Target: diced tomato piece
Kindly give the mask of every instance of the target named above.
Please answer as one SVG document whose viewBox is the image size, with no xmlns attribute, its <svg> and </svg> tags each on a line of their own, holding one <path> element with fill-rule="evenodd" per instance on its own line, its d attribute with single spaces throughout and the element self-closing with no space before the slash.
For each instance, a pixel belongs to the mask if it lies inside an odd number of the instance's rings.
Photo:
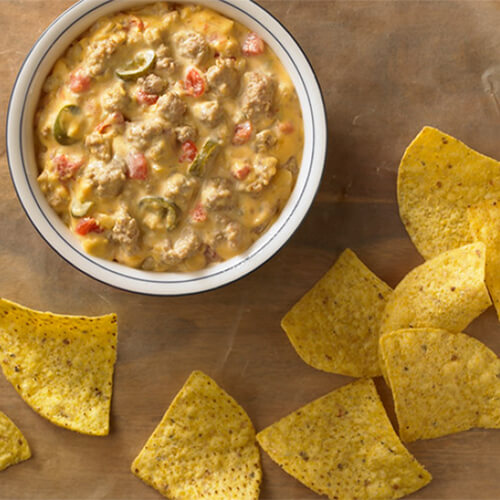
<svg viewBox="0 0 500 500">
<path fill-rule="evenodd" d="M 263 54 L 265 50 L 265 43 L 255 32 L 249 33 L 242 46 L 242 51 L 245 56 L 254 56 Z"/>
<path fill-rule="evenodd" d="M 183 163 L 186 162 L 192 162 L 195 158 L 198 152 L 198 150 L 196 146 L 192 141 L 188 140 L 188 141 L 184 142 L 181 147 L 182 149 L 182 153 L 179 158 L 179 162 Z"/>
<path fill-rule="evenodd" d="M 209 43 L 212 43 L 219 40 L 221 37 L 219 33 L 211 33 L 207 35 L 207 39 Z"/>
<path fill-rule="evenodd" d="M 84 160 L 83 158 L 73 159 L 69 159 L 65 154 L 61 154 L 54 157 L 53 162 L 60 181 L 66 181 L 74 177 L 76 173 L 83 164 Z"/>
<path fill-rule="evenodd" d="M 194 97 L 199 97 L 203 95 L 205 91 L 205 82 L 203 78 L 199 72 L 195 68 L 191 68 L 188 72 L 185 79 L 184 84 L 184 88 L 187 94 Z"/>
<path fill-rule="evenodd" d="M 138 31 L 142 32 L 143 31 L 145 26 L 143 20 L 136 16 L 133 16 L 129 21 L 129 26 L 132 27 L 137 27 Z"/>
<path fill-rule="evenodd" d="M 246 165 L 241 168 L 233 172 L 234 177 L 239 180 L 243 180 L 247 177 L 251 170 L 251 167 L 248 165 Z"/>
<path fill-rule="evenodd" d="M 201 223 L 207 220 L 207 213 L 205 209 L 201 203 L 198 203 L 194 209 L 191 213 L 191 217 L 194 223 Z"/>
<path fill-rule="evenodd" d="M 250 140 L 252 134 L 253 128 L 251 121 L 247 121 L 238 124 L 235 126 L 234 133 L 232 141 L 233 145 L 242 145 L 246 143 Z"/>
<path fill-rule="evenodd" d="M 97 125 L 95 129 L 98 133 L 104 133 L 107 128 L 111 126 L 111 122 L 107 120 L 105 120 Z"/>
<path fill-rule="evenodd" d="M 285 122 L 279 122 L 278 127 L 281 133 L 286 134 L 290 134 L 294 132 L 295 128 L 292 122 L 287 121 Z"/>
<path fill-rule="evenodd" d="M 104 230 L 98 223 L 96 219 L 92 217 L 85 217 L 80 219 L 77 224 L 75 228 L 75 232 L 80 235 L 84 236 L 91 232 L 100 233 Z"/>
<path fill-rule="evenodd" d="M 113 113 L 109 116 L 102 122 L 97 125 L 95 129 L 98 133 L 104 133 L 108 127 L 109 127 L 114 124 L 123 124 L 125 120 L 124 115 L 120 112 L 118 111 Z"/>
<path fill-rule="evenodd" d="M 125 122 L 125 118 L 123 114 L 121 112 L 117 111 L 112 113 L 111 118 L 112 123 L 121 124 L 122 124 Z"/>
<path fill-rule="evenodd" d="M 75 72 L 71 73 L 69 86 L 71 91 L 77 93 L 81 93 L 85 92 L 90 89 L 91 81 L 91 77 L 82 70 L 76 70 Z"/>
<path fill-rule="evenodd" d="M 148 172 L 147 165 L 147 161 L 143 153 L 136 152 L 134 153 L 130 153 L 127 158 L 128 174 L 129 179 L 141 180 L 146 180 Z"/>
<path fill-rule="evenodd" d="M 148 105 L 152 105 L 156 103 L 159 97 L 158 95 L 145 92 L 141 89 L 139 89 L 136 94 L 136 98 L 139 103 Z"/>
</svg>

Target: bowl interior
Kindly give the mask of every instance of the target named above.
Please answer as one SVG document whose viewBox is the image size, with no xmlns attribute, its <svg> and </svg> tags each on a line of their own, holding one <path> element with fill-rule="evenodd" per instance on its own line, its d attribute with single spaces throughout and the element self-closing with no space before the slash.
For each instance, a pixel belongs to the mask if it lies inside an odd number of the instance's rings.
<svg viewBox="0 0 500 500">
<path fill-rule="evenodd" d="M 193 273 L 162 273 L 142 271 L 91 256 L 83 252 L 77 239 L 50 207 L 37 182 L 37 168 L 34 150 L 33 120 L 42 86 L 53 65 L 74 39 L 86 30 L 101 16 L 142 4 L 149 4 L 152 0 L 82 0 L 66 11 L 49 26 L 30 51 L 18 75 L 10 100 L 7 122 L 7 146 L 11 175 L 20 200 L 28 216 L 43 238 L 65 259 L 80 270 L 96 279 L 125 290 L 156 295 L 178 295 L 209 290 L 231 282 L 247 274 L 267 261 L 283 246 L 303 219 L 312 202 L 320 181 L 326 153 L 326 117 L 321 91 L 311 67 L 299 46 L 279 22 L 258 5 L 247 0 L 197 0 L 202 4 L 238 21 L 260 35 L 277 55 L 288 72 L 295 86 L 301 105 L 304 124 L 304 145 L 303 158 L 295 187 L 286 205 L 275 223 L 245 252 L 231 259 Z M 182 0 L 178 3 L 193 3 Z"/>
</svg>

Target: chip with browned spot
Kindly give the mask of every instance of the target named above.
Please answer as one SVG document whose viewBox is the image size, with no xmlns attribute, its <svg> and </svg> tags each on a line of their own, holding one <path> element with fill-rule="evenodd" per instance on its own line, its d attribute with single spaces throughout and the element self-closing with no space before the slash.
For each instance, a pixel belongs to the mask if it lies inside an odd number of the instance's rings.
<svg viewBox="0 0 500 500">
<path fill-rule="evenodd" d="M 329 372 L 358 377 L 380 375 L 377 351 L 381 316 L 392 292 L 391 288 L 370 271 L 351 250 L 347 249 L 341 255 L 330 270 L 301 298 L 283 318 L 281 324 L 296 351 L 304 361 L 315 368 Z"/>
<path fill-rule="evenodd" d="M 389 383 L 393 394 L 400 435 L 404 441 L 409 442 L 419 439 L 428 439 L 463 431 L 476 427 L 483 428 L 500 428 L 500 362 L 495 353 L 476 339 L 462 333 L 451 333 L 444 330 L 428 328 L 419 328 L 388 333 L 380 338 L 381 352 Z"/>
<path fill-rule="evenodd" d="M 399 498 L 418 490 L 431 481 L 431 476 L 404 447 L 394 431 L 371 379 L 363 379 L 342 387 L 310 403 L 256 434 L 258 442 L 274 461 L 288 473 L 318 494 L 326 495 L 331 499 L 353 500 L 358 499 L 387 500 Z"/>
<path fill-rule="evenodd" d="M 475 318 L 492 304 L 485 283 L 485 261 L 486 251 L 483 243 L 475 243 L 445 252 L 415 268 L 399 283 L 390 297 L 384 312 L 381 324 L 381 334 L 401 329 L 422 327 L 439 328 L 454 332 L 460 332 Z"/>
<path fill-rule="evenodd" d="M 484 243 L 486 247 L 486 283 L 498 315 L 500 320 L 500 201 L 484 201 L 468 209 L 470 228 L 475 239 Z"/>
<path fill-rule="evenodd" d="M 10 466 L 14 465 L 31 457 L 31 452 L 28 444 L 25 438 L 21 432 L 17 427 L 4 413 L 0 412 L 0 471 L 5 469 Z"/>
<path fill-rule="evenodd" d="M 261 477 L 260 457 L 255 438 L 255 431 L 249 418 L 241 406 L 209 377 L 201 372 L 195 371 L 191 375 L 166 412 L 161 421 L 133 463 L 131 468 L 133 473 L 167 498 L 178 500 L 195 500 L 202 499 L 225 500 L 257 500 L 259 496 Z"/>
<path fill-rule="evenodd" d="M 4 374 L 24 400 L 38 413 L 56 425 L 82 433 L 93 435 L 108 435 L 113 373 L 116 356 L 117 332 L 117 319 L 115 313 L 98 317 L 69 316 L 36 311 L 0 298 L 0 363 Z"/>
<path fill-rule="evenodd" d="M 432 127 L 424 127 L 406 150 L 400 164 L 397 185 L 400 216 L 413 242 L 421 254 L 427 259 L 446 251 L 474 242 L 467 218 L 467 208 L 483 200 L 500 198 L 500 163 L 473 150 L 458 140 Z"/>
</svg>

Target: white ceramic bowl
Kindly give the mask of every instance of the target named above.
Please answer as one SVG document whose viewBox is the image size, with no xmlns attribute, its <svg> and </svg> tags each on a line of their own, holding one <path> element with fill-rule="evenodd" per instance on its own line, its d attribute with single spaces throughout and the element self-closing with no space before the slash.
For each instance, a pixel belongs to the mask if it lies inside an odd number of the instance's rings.
<svg viewBox="0 0 500 500">
<path fill-rule="evenodd" d="M 28 217 L 45 241 L 63 258 L 84 273 L 100 281 L 124 290 L 153 295 L 183 295 L 210 290 L 232 282 L 250 273 L 271 258 L 288 240 L 303 220 L 312 203 L 320 182 L 325 161 L 327 144 L 327 127 L 325 107 L 319 85 L 309 62 L 298 44 L 277 19 L 253 1 L 245 0 L 202 0 L 177 2 L 202 4 L 238 21 L 260 35 L 279 57 L 293 80 L 302 107 L 305 135 L 304 154 L 296 185 L 290 198 L 277 221 L 245 252 L 234 258 L 193 273 L 157 273 L 134 269 L 88 255 L 82 250 L 78 240 L 63 223 L 48 204 L 37 183 L 37 169 L 34 151 L 33 118 L 42 85 L 54 63 L 71 43 L 76 38 L 101 16 L 141 4 L 150 4 L 153 0 L 81 0 L 58 17 L 39 38 L 24 61 L 14 85 L 7 115 L 7 150 L 10 172 L 19 199 Z"/>
</svg>

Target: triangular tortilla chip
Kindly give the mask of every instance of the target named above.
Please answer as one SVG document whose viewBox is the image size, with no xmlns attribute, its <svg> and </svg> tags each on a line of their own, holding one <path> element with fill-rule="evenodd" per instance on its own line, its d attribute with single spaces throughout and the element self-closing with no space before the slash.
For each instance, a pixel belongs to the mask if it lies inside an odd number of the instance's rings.
<svg viewBox="0 0 500 500">
<path fill-rule="evenodd" d="M 24 400 L 38 413 L 55 424 L 84 434 L 99 435 L 108 435 L 113 371 L 116 358 L 117 330 L 116 314 L 98 317 L 66 316 L 35 311 L 1 298 L 0 303 L 0 361 L 4 374 Z"/>
<path fill-rule="evenodd" d="M 431 476 L 404 447 L 394 431 L 372 381 L 368 379 L 354 382 L 308 404 L 257 434 L 257 440 L 264 450 L 288 473 L 318 494 L 326 495 L 332 499 L 360 499 L 387 500 L 399 498 L 418 490 L 431 481 Z"/>
<path fill-rule="evenodd" d="M 381 352 L 393 394 L 401 438 L 408 443 L 415 440 L 433 438 L 467 430 L 474 427 L 485 428 L 500 428 L 500 361 L 494 353 L 478 340 L 462 333 L 451 333 L 443 330 L 422 328 L 392 332 L 381 337 Z"/>
<path fill-rule="evenodd" d="M 0 472 L 10 466 L 14 465 L 31 457 L 31 452 L 28 444 L 22 433 L 16 426 L 4 413 L 0 412 Z"/>
<path fill-rule="evenodd" d="M 471 149 L 456 139 L 434 128 L 425 127 L 408 147 L 401 161 L 398 176 L 398 201 L 401 218 L 413 242 L 421 254 L 427 259 L 435 256 L 445 251 L 465 245 L 473 241 L 467 218 L 467 208 L 485 199 L 500 199 L 500 163 Z"/>
<path fill-rule="evenodd" d="M 168 498 L 179 500 L 211 499 L 216 500 L 258 500 L 261 478 L 260 458 L 253 426 L 245 411 L 222 389 L 210 377 L 196 370 L 191 375 L 168 409 L 163 418 L 130 468 L 134 474 Z"/>
<path fill-rule="evenodd" d="M 486 283 L 497 312 L 498 316 L 500 320 L 500 201 L 484 201 L 470 208 L 468 212 L 470 227 L 475 239 L 482 242 L 486 245 Z"/>
<path fill-rule="evenodd" d="M 485 246 L 481 243 L 474 243 L 457 249 L 446 252 L 428 261 L 414 269 L 398 284 L 388 301 L 381 324 L 381 334 L 401 329 L 423 327 L 444 329 L 453 332 L 460 332 L 475 318 L 492 304 L 485 283 Z"/>
<path fill-rule="evenodd" d="M 358 377 L 380 375 L 377 350 L 381 317 L 388 298 L 392 292 L 391 288 L 371 272 L 350 249 L 346 249 L 334 265 L 316 285 L 300 299 L 284 317 L 281 324 L 298 354 L 307 363 L 315 368 L 329 372 Z"/>
</svg>

